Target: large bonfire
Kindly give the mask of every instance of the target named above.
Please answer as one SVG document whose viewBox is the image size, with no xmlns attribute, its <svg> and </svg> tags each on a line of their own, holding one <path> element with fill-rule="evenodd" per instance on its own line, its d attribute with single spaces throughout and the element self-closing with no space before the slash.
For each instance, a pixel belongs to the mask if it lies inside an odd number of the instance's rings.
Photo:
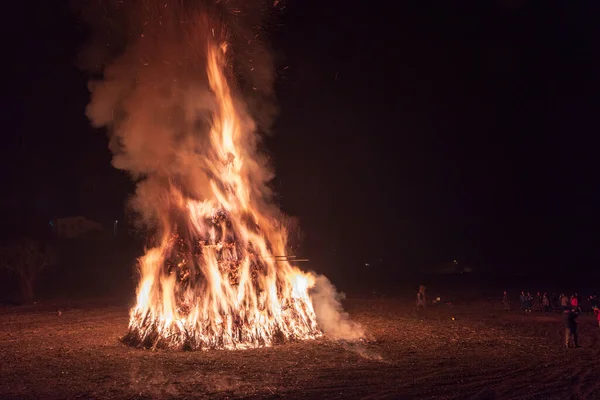
<svg viewBox="0 0 600 400">
<path fill-rule="evenodd" d="M 147 228 L 152 232 L 150 245 L 139 261 L 140 278 L 135 306 L 130 311 L 129 331 L 123 340 L 137 346 L 182 349 L 240 349 L 273 345 L 279 341 L 316 338 L 321 335 L 309 291 L 315 284 L 315 276 L 300 270 L 289 262 L 286 227 L 278 210 L 272 204 L 268 182 L 272 177 L 264 158 L 257 149 L 259 138 L 234 73 L 235 55 L 229 38 L 235 38 L 234 26 L 225 22 L 240 12 L 226 2 L 205 5 L 193 1 L 147 1 L 131 3 L 127 18 L 139 22 L 126 51 L 104 68 L 104 80 L 92 87 L 92 101 L 87 113 L 95 124 L 110 126 L 112 133 L 113 165 L 130 172 L 139 182 L 133 205 Z"/>
<path fill-rule="evenodd" d="M 246 131 L 240 122 L 240 113 L 233 99 L 226 72 L 227 42 L 207 41 L 207 73 L 216 106 L 211 119 L 209 145 L 203 156 L 212 196 L 202 200 L 190 199 L 174 187 L 165 194 L 173 213 L 164 216 L 160 244 L 150 249 L 140 260 L 141 279 L 138 289 L 136 306 L 131 310 L 129 330 L 126 340 L 144 345 L 179 348 L 218 348 L 235 349 L 270 345 L 277 339 L 312 339 L 320 334 L 308 291 L 315 283 L 314 277 L 290 265 L 286 255 L 286 231 L 280 220 L 262 213 L 253 189 L 253 181 L 246 166 L 249 161 L 243 147 L 248 145 L 247 135 L 254 135 L 253 131 Z"/>
</svg>

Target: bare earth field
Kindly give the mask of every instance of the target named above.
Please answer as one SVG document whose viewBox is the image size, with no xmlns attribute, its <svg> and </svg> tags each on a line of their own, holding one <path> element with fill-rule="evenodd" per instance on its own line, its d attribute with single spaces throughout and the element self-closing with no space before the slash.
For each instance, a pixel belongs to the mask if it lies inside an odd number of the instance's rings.
<svg viewBox="0 0 600 400">
<path fill-rule="evenodd" d="M 600 399 L 600 330 L 591 316 L 582 316 L 579 320 L 581 349 L 564 349 L 564 325 L 559 314 L 504 312 L 484 306 L 437 306 L 417 313 L 411 301 L 372 299 L 348 299 L 344 305 L 353 318 L 365 326 L 371 336 L 371 341 L 356 344 L 338 343 L 324 340 L 285 344 L 270 348 L 242 351 L 175 352 L 139 350 L 122 344 L 117 339 L 127 331 L 127 308 L 87 305 L 65 307 L 59 317 L 54 306 L 10 307 L 0 311 L 0 397 L 11 399 L 110 399 L 231 398 L 342 399 L 361 398 L 410 399 L 445 398 L 512 399 Z"/>
</svg>

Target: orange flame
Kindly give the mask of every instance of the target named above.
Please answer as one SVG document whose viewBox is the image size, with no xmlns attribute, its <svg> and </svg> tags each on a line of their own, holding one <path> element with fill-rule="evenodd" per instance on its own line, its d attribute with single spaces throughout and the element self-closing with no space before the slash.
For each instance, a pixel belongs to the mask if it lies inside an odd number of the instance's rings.
<svg viewBox="0 0 600 400">
<path fill-rule="evenodd" d="M 279 256 L 286 254 L 287 238 L 286 228 L 266 210 L 251 184 L 252 162 L 246 155 L 254 153 L 249 149 L 248 126 L 244 125 L 241 107 L 234 99 L 226 74 L 227 43 L 208 42 L 206 71 L 216 103 L 210 130 L 210 149 L 203 151 L 212 196 L 201 201 L 190 198 L 173 186 L 169 189 L 168 202 L 183 218 L 176 219 L 162 215 L 163 232 L 158 246 L 150 249 L 139 259 L 141 277 L 137 290 L 137 301 L 130 314 L 128 339 L 142 346 L 199 349 L 217 348 L 238 349 L 268 346 L 279 340 L 312 339 L 321 336 L 309 292 L 315 284 L 316 276 L 301 271 Z"/>
</svg>

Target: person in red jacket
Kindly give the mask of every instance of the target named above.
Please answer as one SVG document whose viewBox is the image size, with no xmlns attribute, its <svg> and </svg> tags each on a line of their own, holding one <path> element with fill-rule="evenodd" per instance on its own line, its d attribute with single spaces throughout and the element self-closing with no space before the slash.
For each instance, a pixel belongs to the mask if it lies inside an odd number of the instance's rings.
<svg viewBox="0 0 600 400">
<path fill-rule="evenodd" d="M 577 311 L 581 310 L 579 308 L 578 294 L 576 293 L 574 294 L 573 294 L 570 300 L 571 307 L 575 310 Z"/>
<path fill-rule="evenodd" d="M 600 308 L 597 306 L 595 306 L 593 310 L 593 311 L 597 318 L 598 322 L 598 326 L 600 327 Z"/>
</svg>

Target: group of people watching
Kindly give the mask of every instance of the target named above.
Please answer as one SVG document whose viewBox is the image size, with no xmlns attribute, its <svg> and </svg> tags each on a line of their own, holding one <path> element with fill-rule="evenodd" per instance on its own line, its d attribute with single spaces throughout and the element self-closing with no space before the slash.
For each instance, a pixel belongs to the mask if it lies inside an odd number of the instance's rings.
<svg viewBox="0 0 600 400">
<path fill-rule="evenodd" d="M 597 296 L 593 295 L 582 298 L 576 293 L 569 297 L 563 293 L 558 296 L 545 293 L 542 295 L 539 291 L 534 297 L 528 292 L 521 291 L 519 297 L 520 307 L 523 312 L 530 312 L 534 311 L 543 312 L 559 311 L 563 313 L 565 325 L 565 344 L 567 348 L 572 347 L 579 347 L 576 320 L 582 312 L 588 312 L 595 315 L 600 328 L 600 310 Z M 506 291 L 504 291 L 503 298 L 504 310 L 511 310 L 510 299 Z"/>
<path fill-rule="evenodd" d="M 597 296 L 593 295 L 581 298 L 576 292 L 569 297 L 562 292 L 560 295 L 537 292 L 534 297 L 530 292 L 521 291 L 519 297 L 520 309 L 525 312 L 563 312 L 565 327 L 565 344 L 567 348 L 572 347 L 579 347 L 576 320 L 582 312 L 592 313 L 596 316 L 598 323 L 598 327 L 600 327 L 600 309 Z M 424 285 L 420 285 L 417 295 L 417 308 L 422 309 L 426 307 L 426 289 Z M 502 301 L 504 310 L 511 311 L 511 302 L 507 291 L 504 291 Z"/>
<path fill-rule="evenodd" d="M 563 293 L 559 295 L 554 293 L 553 294 L 537 292 L 534 296 L 529 292 L 521 291 L 519 297 L 520 309 L 525 312 L 560 312 L 569 309 L 574 309 L 580 312 L 594 313 L 594 309 L 597 309 L 599 305 L 597 295 L 584 296 L 583 298 L 577 293 L 568 296 Z M 512 309 L 510 299 L 506 291 L 503 293 L 503 308 L 508 311 Z"/>
</svg>

